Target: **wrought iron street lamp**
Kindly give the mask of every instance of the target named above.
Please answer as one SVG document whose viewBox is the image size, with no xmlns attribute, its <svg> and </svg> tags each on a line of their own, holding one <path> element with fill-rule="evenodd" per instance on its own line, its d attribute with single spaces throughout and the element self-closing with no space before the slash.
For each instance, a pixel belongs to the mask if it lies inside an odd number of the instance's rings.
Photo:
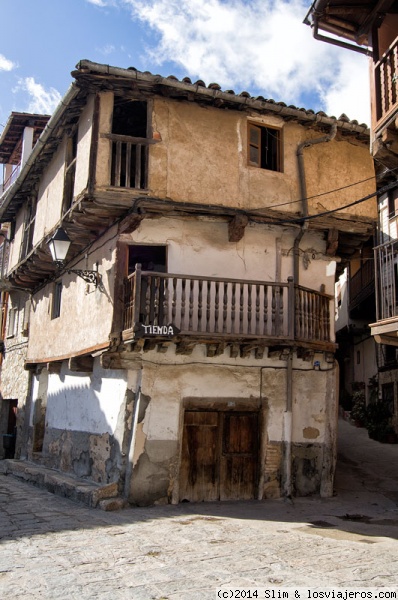
<svg viewBox="0 0 398 600">
<path fill-rule="evenodd" d="M 65 261 L 71 242 L 71 241 L 66 232 L 62 228 L 58 228 L 48 243 L 52 258 L 59 269 L 64 266 Z M 67 269 L 67 273 L 74 273 L 88 283 L 93 283 L 97 288 L 99 281 L 98 267 L 96 264 L 96 270 Z"/>
</svg>

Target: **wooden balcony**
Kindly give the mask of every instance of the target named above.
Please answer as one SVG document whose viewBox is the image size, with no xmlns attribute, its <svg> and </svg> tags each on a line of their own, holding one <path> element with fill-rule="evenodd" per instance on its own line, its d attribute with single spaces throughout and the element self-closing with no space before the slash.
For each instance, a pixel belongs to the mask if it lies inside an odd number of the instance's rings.
<svg viewBox="0 0 398 600">
<path fill-rule="evenodd" d="M 393 43 L 377 63 L 374 64 L 374 91 L 375 121 L 373 128 L 376 133 L 383 128 L 398 109 L 398 96 L 397 92 L 398 86 L 398 36 Z"/>
<path fill-rule="evenodd" d="M 361 268 L 349 279 L 349 310 L 351 311 L 357 308 L 371 296 L 374 296 L 375 292 L 375 272 L 373 259 L 363 260 Z"/>
<path fill-rule="evenodd" d="M 288 346 L 295 344 L 331 352 L 336 348 L 330 337 L 330 308 L 334 298 L 326 294 L 295 285 L 291 279 L 285 283 L 239 280 L 198 276 L 190 276 L 144 271 L 137 264 L 136 271 L 125 280 L 123 340 L 129 342 L 145 339 L 152 342 L 152 346 L 171 339 L 190 350 L 195 343 L 214 344 L 218 353 L 227 345 L 246 344 L 248 348 L 262 349 L 266 346 Z"/>
<path fill-rule="evenodd" d="M 111 146 L 110 150 L 111 154 L 111 178 L 110 185 L 113 187 L 122 188 L 145 189 L 147 185 L 148 146 L 155 143 L 159 140 L 134 137 L 124 135 L 114 134 L 103 134 L 103 137 L 109 138 Z"/>
</svg>

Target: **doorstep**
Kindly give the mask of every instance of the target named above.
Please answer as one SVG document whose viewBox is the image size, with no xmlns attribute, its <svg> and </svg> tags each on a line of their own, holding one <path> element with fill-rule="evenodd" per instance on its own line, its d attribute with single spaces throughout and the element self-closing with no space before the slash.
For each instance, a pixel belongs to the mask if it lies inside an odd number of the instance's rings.
<svg viewBox="0 0 398 600">
<path fill-rule="evenodd" d="M 109 510 L 122 507 L 123 500 L 118 497 L 118 485 L 116 482 L 111 484 L 103 485 L 89 480 L 76 477 L 29 461 L 12 459 L 5 459 L 0 461 L 0 473 L 13 476 L 38 487 L 43 488 L 56 495 L 64 497 L 84 504 L 91 507 L 97 507 Z"/>
</svg>

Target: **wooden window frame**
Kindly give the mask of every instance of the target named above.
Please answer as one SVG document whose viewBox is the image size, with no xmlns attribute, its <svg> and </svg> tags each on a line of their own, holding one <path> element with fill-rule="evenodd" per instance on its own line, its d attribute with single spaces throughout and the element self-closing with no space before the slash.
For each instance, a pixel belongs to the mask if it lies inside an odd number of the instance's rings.
<svg viewBox="0 0 398 600">
<path fill-rule="evenodd" d="M 68 137 L 66 145 L 65 166 L 63 200 L 63 215 L 70 209 L 73 204 L 76 169 L 77 152 L 78 142 L 78 132 L 77 129 Z"/>
<path fill-rule="evenodd" d="M 31 196 L 28 200 L 25 206 L 25 216 L 23 228 L 22 242 L 20 248 L 20 261 L 26 258 L 30 252 L 33 248 L 33 239 L 35 223 L 37 206 L 37 198 Z"/>
<path fill-rule="evenodd" d="M 55 319 L 60 317 L 61 312 L 62 290 L 63 286 L 62 281 L 54 283 L 52 292 L 51 297 L 51 320 Z"/>
<path fill-rule="evenodd" d="M 9 309 L 8 314 L 7 337 L 8 338 L 12 338 L 13 336 L 14 338 L 17 333 L 19 310 L 18 306 L 14 306 Z"/>
<path fill-rule="evenodd" d="M 248 122 L 247 135 L 247 151 L 248 165 L 270 171 L 277 172 L 283 172 L 282 149 L 282 129 L 252 122 Z M 268 160 L 264 155 L 264 151 L 267 147 L 266 135 L 275 137 L 271 150 L 272 155 L 276 154 L 275 159 Z"/>
</svg>

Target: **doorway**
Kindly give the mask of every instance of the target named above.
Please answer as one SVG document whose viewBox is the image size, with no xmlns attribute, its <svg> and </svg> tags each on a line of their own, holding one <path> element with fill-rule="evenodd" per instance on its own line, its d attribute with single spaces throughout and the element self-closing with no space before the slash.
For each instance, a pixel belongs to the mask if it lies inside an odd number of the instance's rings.
<svg viewBox="0 0 398 600">
<path fill-rule="evenodd" d="M 184 419 L 180 475 L 180 486 L 179 501 L 247 500 L 255 498 L 258 484 L 259 432 L 259 411 L 248 411 L 185 410 Z"/>
</svg>

